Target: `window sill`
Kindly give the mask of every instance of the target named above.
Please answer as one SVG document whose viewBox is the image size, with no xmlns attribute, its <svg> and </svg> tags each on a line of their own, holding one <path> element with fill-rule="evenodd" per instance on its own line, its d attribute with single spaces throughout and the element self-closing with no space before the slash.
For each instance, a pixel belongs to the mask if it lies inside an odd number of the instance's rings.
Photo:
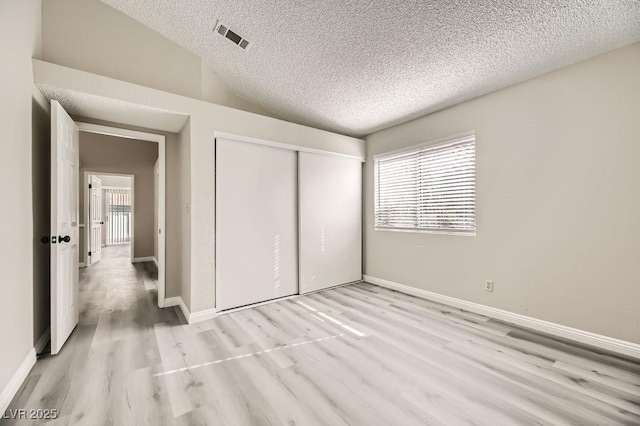
<svg viewBox="0 0 640 426">
<path fill-rule="evenodd" d="M 420 229 L 398 228 L 387 228 L 375 227 L 374 230 L 377 231 L 402 232 L 403 233 L 420 233 L 429 234 L 452 235 L 466 237 L 476 237 L 476 231 L 452 231 L 442 230 Z"/>
</svg>

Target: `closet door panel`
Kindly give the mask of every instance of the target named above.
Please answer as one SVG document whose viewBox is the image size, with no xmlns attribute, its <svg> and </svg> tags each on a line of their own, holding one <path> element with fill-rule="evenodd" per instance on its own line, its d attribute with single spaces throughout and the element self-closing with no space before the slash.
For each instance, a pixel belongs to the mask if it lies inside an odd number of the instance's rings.
<svg viewBox="0 0 640 426">
<path fill-rule="evenodd" d="M 297 270 L 297 155 L 295 151 L 254 144 L 223 139 L 216 139 L 216 309 L 223 310 L 291 295 L 298 293 Z"/>
<path fill-rule="evenodd" d="M 360 280 L 362 275 L 362 163 L 357 160 L 336 156 L 299 152 L 299 208 L 300 294 L 306 293 L 337 285 Z"/>
</svg>

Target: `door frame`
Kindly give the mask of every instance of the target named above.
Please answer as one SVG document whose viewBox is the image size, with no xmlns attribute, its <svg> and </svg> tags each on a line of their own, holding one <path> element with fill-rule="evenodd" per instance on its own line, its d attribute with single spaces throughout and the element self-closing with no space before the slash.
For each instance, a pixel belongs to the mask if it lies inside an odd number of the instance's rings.
<svg viewBox="0 0 640 426">
<path fill-rule="evenodd" d="M 90 191 L 88 185 L 89 179 L 91 175 L 119 176 L 131 178 L 131 213 L 132 217 L 131 226 L 131 263 L 135 263 L 134 253 L 135 241 L 135 220 L 133 220 L 135 213 L 135 192 L 134 188 L 135 182 L 135 175 L 109 172 L 100 172 L 87 170 L 83 170 L 84 194 L 84 211 L 83 215 L 84 221 L 84 231 L 85 249 L 83 255 L 83 261 L 80 266 L 87 267 L 93 263 L 89 263 L 88 250 L 91 246 L 91 232 L 87 232 L 87 223 L 91 220 L 89 212 L 89 203 Z M 109 189 L 109 186 L 103 186 L 102 189 Z"/>
<path fill-rule="evenodd" d="M 151 142 L 158 143 L 158 250 L 158 257 L 157 261 L 158 273 L 158 308 L 165 308 L 166 282 L 166 171 L 166 139 L 164 135 L 150 133 L 125 129 L 111 126 L 100 125 L 83 122 L 76 122 L 80 132 L 93 133 L 129 139 L 141 140 Z M 132 259 L 134 255 L 133 243 L 131 249 Z M 115 173 L 103 172 L 102 174 L 117 174 Z"/>
</svg>

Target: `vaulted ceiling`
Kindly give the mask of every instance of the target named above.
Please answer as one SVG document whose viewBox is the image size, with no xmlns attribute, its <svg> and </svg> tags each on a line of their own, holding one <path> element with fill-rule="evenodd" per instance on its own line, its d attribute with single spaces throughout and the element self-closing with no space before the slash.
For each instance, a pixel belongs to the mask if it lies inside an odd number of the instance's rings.
<svg viewBox="0 0 640 426">
<path fill-rule="evenodd" d="M 412 1 L 404 0 L 372 1 L 335 0 L 320 1 L 282 0 L 101 0 L 199 55 L 235 93 L 291 121 L 342 133 L 359 136 L 433 112 L 599 54 L 640 40 L 640 0 L 538 0 Z M 251 43 L 245 51 L 213 30 L 218 19 Z"/>
</svg>

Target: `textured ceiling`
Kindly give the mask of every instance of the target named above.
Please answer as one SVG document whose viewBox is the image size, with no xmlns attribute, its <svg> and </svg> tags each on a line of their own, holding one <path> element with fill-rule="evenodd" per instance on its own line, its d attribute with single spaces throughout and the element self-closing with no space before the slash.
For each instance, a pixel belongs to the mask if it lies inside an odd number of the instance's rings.
<svg viewBox="0 0 640 426">
<path fill-rule="evenodd" d="M 404 0 L 370 1 L 331 0 L 324 1 L 280 0 L 101 0 L 200 55 L 235 93 L 291 121 L 358 136 L 418 117 L 625 45 L 640 40 L 640 0 L 534 0 L 414 1 Z M 252 43 L 246 51 L 212 31 L 218 19 Z"/>
<path fill-rule="evenodd" d="M 166 110 L 98 96 L 55 87 L 44 84 L 36 84 L 47 100 L 57 100 L 70 115 L 91 118 L 164 131 L 177 133 L 183 128 L 189 117 L 188 115 Z"/>
</svg>

